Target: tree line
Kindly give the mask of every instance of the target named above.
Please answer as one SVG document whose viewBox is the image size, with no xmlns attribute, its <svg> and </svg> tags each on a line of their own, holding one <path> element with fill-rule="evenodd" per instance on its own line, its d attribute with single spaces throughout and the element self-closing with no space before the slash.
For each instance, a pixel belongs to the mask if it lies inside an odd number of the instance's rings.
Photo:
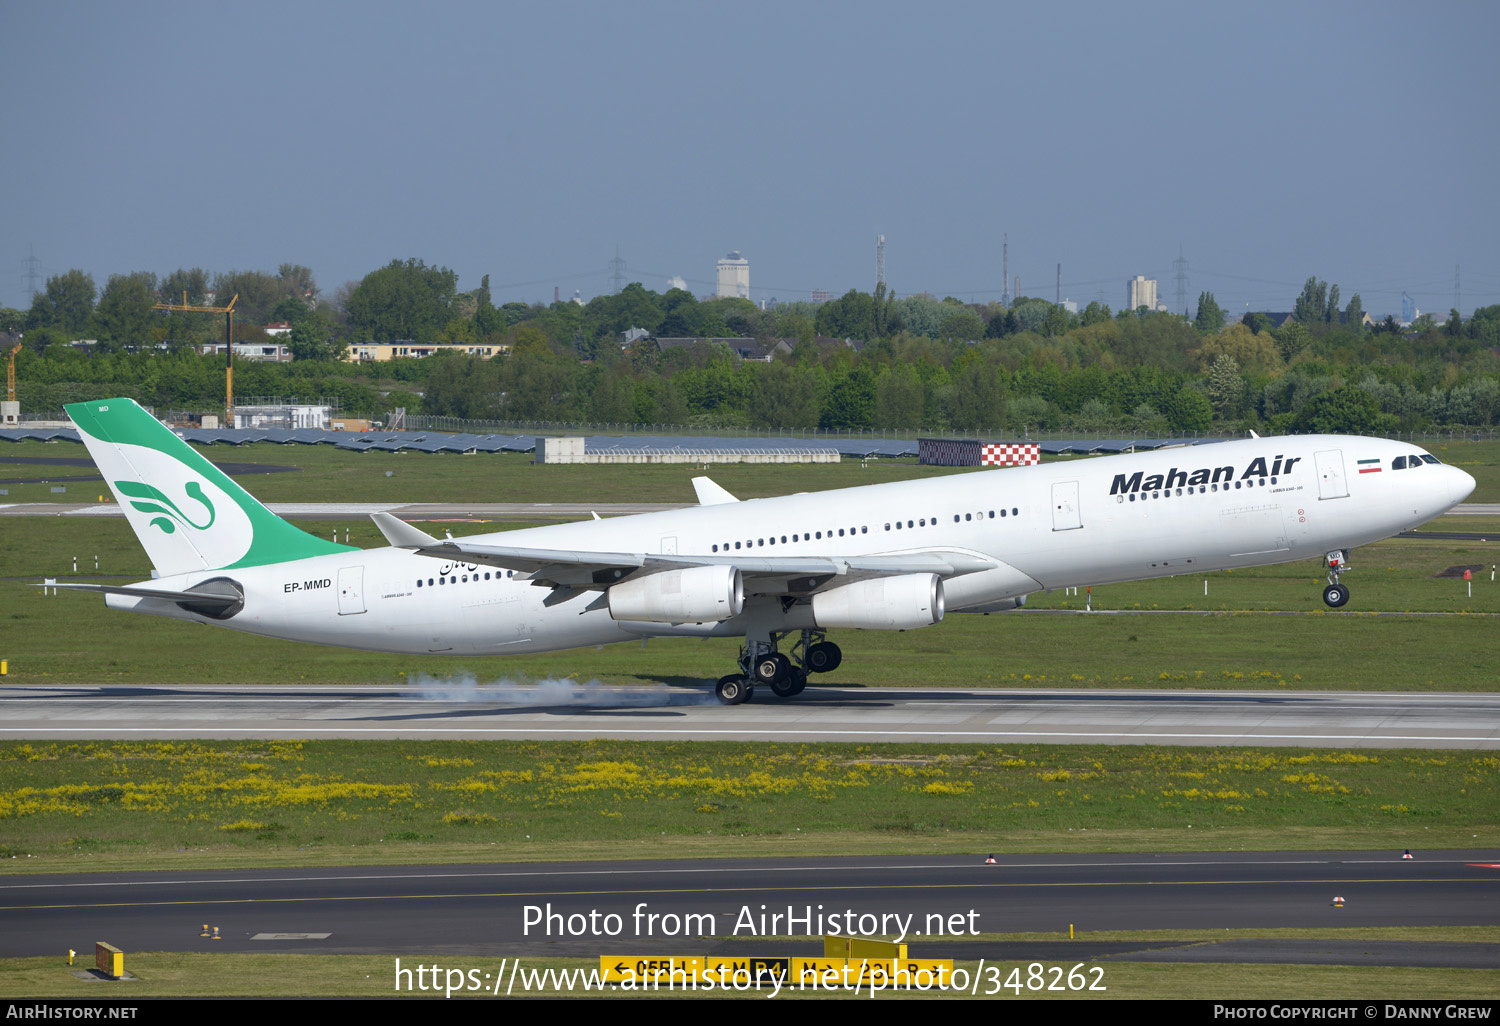
<svg viewBox="0 0 1500 1026">
<path fill-rule="evenodd" d="M 294 364 L 239 364 L 236 393 L 338 398 L 347 413 L 375 416 L 391 408 L 473 419 L 662 424 L 719 428 L 922 428 L 995 432 L 1068 429 L 1150 433 L 1199 433 L 1213 429 L 1394 431 L 1441 425 L 1494 426 L 1500 418 L 1500 305 L 1403 332 L 1390 320 L 1368 331 L 1358 294 L 1341 307 L 1338 287 L 1310 277 L 1284 326 L 1256 313 L 1228 326 L 1211 292 L 1201 293 L 1196 317 L 1090 303 L 1078 313 L 1030 296 L 1006 305 L 852 290 L 826 303 L 793 302 L 765 310 L 745 299 L 699 299 L 679 288 L 657 293 L 638 283 L 586 303 L 492 303 L 487 276 L 476 290 L 459 292 L 456 272 L 413 259 L 395 260 L 323 297 L 310 270 L 295 263 L 260 272 L 113 275 L 96 300 L 92 278 L 76 270 L 49 280 L 28 311 L 0 311 L 0 329 L 24 331 L 27 352 L 18 366 L 24 411 L 41 412 L 102 391 L 121 392 L 156 407 L 213 409 L 223 394 L 219 361 L 194 355 L 190 344 L 222 337 L 221 319 L 152 309 L 157 301 L 220 306 L 237 293 L 237 339 L 257 332 L 256 322 L 283 320 L 293 325 Z M 506 354 L 489 361 L 453 355 L 370 365 L 339 363 L 344 344 L 365 339 L 491 343 Z M 661 346 L 656 338 L 784 340 L 792 352 L 766 364 L 745 361 L 720 342 Z M 98 340 L 91 356 L 56 343 L 82 335 Z M 628 346 L 620 338 L 633 327 L 651 336 Z"/>
</svg>

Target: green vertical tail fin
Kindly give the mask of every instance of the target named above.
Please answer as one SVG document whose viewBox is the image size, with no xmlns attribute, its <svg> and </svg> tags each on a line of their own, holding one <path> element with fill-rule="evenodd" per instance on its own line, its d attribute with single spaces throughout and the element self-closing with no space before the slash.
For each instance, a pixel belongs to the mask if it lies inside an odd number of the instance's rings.
<svg viewBox="0 0 1500 1026">
<path fill-rule="evenodd" d="M 352 550 L 300 530 L 274 514 L 130 398 L 117 398 L 69 405 L 65 408 L 158 573 L 164 576 L 196 571 L 263 565 Z"/>
</svg>

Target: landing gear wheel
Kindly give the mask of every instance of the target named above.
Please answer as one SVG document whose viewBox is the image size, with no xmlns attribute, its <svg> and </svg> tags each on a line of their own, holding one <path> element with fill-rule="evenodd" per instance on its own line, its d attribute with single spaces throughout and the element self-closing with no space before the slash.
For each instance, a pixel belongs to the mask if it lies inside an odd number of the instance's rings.
<svg viewBox="0 0 1500 1026">
<path fill-rule="evenodd" d="M 782 698 L 788 698 L 799 694 L 806 687 L 806 676 L 800 673 L 792 672 L 780 680 L 773 682 L 770 686 L 774 694 Z"/>
<path fill-rule="evenodd" d="M 790 658 L 780 653 L 772 653 L 762 657 L 755 662 L 752 671 L 755 683 L 772 685 L 773 691 L 777 685 L 789 678 L 792 671 L 792 664 Z"/>
<path fill-rule="evenodd" d="M 749 699 L 752 693 L 752 688 L 748 686 L 746 679 L 742 675 L 735 674 L 722 677 L 716 685 L 716 693 L 720 702 L 727 705 L 741 704 Z"/>
<path fill-rule="evenodd" d="M 834 643 L 825 641 L 810 646 L 806 651 L 805 664 L 809 672 L 824 673 L 832 671 L 840 665 L 842 656 L 840 648 Z"/>
<path fill-rule="evenodd" d="M 1337 608 L 1344 606 L 1348 602 L 1349 594 L 1348 588 L 1340 584 L 1330 584 L 1323 593 L 1323 598 L 1328 607 Z"/>
</svg>

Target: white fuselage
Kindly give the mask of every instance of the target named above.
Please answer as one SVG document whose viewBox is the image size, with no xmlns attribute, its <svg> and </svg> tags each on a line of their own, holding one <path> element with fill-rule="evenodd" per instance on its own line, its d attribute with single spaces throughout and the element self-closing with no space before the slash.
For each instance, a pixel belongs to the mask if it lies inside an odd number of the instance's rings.
<svg viewBox="0 0 1500 1026">
<path fill-rule="evenodd" d="M 466 542 L 551 549 L 682 555 L 851 557 L 879 553 L 963 552 L 993 560 L 998 567 L 945 580 L 947 610 L 954 613 L 1038 591 L 1306 559 L 1388 537 L 1440 515 L 1473 491 L 1473 478 L 1455 468 L 1413 461 L 1413 470 L 1392 470 L 1393 459 L 1421 452 L 1403 442 L 1343 436 L 1295 436 L 1247 440 L 739 502 L 467 537 Z M 396 548 L 380 548 L 229 571 L 197 572 L 152 582 L 161 587 L 185 588 L 215 577 L 231 576 L 245 592 L 244 608 L 226 621 L 214 621 L 160 599 L 108 595 L 108 606 L 226 626 L 265 636 L 379 651 L 484 655 L 546 651 L 656 636 L 744 636 L 814 625 L 806 602 L 785 608 L 779 599 L 751 597 L 740 615 L 717 623 L 673 624 L 614 621 L 599 590 L 568 591 L 539 586 L 491 566 L 455 564 Z"/>
</svg>

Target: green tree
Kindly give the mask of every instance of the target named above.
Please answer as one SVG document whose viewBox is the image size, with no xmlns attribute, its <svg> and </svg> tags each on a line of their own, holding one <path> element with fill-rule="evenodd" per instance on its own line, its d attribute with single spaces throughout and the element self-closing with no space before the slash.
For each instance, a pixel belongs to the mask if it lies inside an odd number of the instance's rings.
<svg viewBox="0 0 1500 1026">
<path fill-rule="evenodd" d="M 755 367 L 753 396 L 749 411 L 752 424 L 757 427 L 810 429 L 818 425 L 820 411 L 818 376 L 813 369 L 784 362 L 776 362 Z"/>
<path fill-rule="evenodd" d="M 874 413 L 876 391 L 874 378 L 866 368 L 856 369 L 832 381 L 827 391 L 820 417 L 820 427 L 837 430 L 865 428 L 871 426 Z"/>
<path fill-rule="evenodd" d="M 161 278 L 158 289 L 162 302 L 170 304 L 183 304 L 195 306 L 207 305 L 206 301 L 209 279 L 207 272 L 203 268 L 179 269 Z M 225 297 L 226 305 L 229 297 Z"/>
<path fill-rule="evenodd" d="M 1351 298 L 1345 313 L 1345 324 L 1348 329 L 1358 335 L 1364 331 L 1363 324 L 1364 313 L 1360 296 L 1357 292 Z"/>
<path fill-rule="evenodd" d="M 305 266 L 283 262 L 278 268 L 277 275 L 281 292 L 284 297 L 293 297 L 303 301 L 310 308 L 315 305 L 318 292 L 316 281 L 312 271 Z"/>
<path fill-rule="evenodd" d="M 821 305 L 818 310 L 815 325 L 818 334 L 831 337 L 867 340 L 875 337 L 874 297 L 851 288 L 844 296 Z"/>
<path fill-rule="evenodd" d="M 73 338 L 79 337 L 90 328 L 97 291 L 93 278 L 81 270 L 73 269 L 61 275 L 51 277 L 46 281 L 45 291 L 36 293 L 26 319 L 26 327 L 30 329 L 40 327 L 54 328 Z"/>
<path fill-rule="evenodd" d="M 1233 419 L 1240 415 L 1244 395 L 1245 383 L 1235 360 L 1226 353 L 1217 357 L 1210 372 L 1208 386 L 1209 398 L 1215 413 L 1223 420 Z"/>
<path fill-rule="evenodd" d="M 1377 401 L 1371 393 L 1353 385 L 1347 385 L 1326 391 L 1313 397 L 1304 405 L 1298 420 L 1299 428 L 1322 434 L 1363 434 L 1381 430 L 1393 419 L 1382 414 Z"/>
<path fill-rule="evenodd" d="M 1324 323 L 1326 319 L 1327 301 L 1327 284 L 1312 276 L 1306 282 L 1301 293 L 1294 304 L 1293 315 L 1298 322 L 1304 325 Z"/>
<path fill-rule="evenodd" d="M 1200 293 L 1194 327 L 1200 332 L 1207 334 L 1216 334 L 1224 327 L 1224 313 L 1211 292 L 1204 291 Z"/>
<path fill-rule="evenodd" d="M 295 361 L 327 361 L 335 358 L 335 351 L 330 345 L 329 334 L 325 326 L 315 318 L 305 317 L 295 322 L 292 327 L 288 347 Z"/>
<path fill-rule="evenodd" d="M 234 297 L 239 296 L 235 303 L 235 319 L 237 324 L 241 322 L 260 325 L 271 322 L 273 309 L 285 297 L 279 277 L 257 271 L 242 271 L 234 270 L 218 274 L 214 277 L 215 306 L 227 306 Z"/>
<path fill-rule="evenodd" d="M 449 320 L 457 284 L 457 273 L 445 268 L 429 267 L 423 261 L 413 258 L 405 261 L 394 260 L 383 268 L 367 274 L 348 301 L 347 315 L 350 327 L 357 334 L 383 343 L 407 339 L 419 342 L 435 341 Z"/>
<path fill-rule="evenodd" d="M 1299 321 L 1293 321 L 1284 327 L 1273 332 L 1281 356 L 1284 361 L 1289 362 L 1311 345 L 1312 338 L 1307 328 Z"/>
<path fill-rule="evenodd" d="M 1213 411 L 1209 399 L 1201 392 L 1189 385 L 1184 385 L 1171 397 L 1164 412 L 1173 430 L 1192 435 L 1200 435 L 1209 431 L 1212 426 Z"/>
<path fill-rule="evenodd" d="M 149 342 L 154 318 L 156 276 L 151 272 L 135 272 L 130 274 L 112 274 L 95 310 L 94 320 L 98 341 L 104 348 L 122 348 L 128 346 L 143 346 Z"/>
<path fill-rule="evenodd" d="M 1463 337 L 1463 328 L 1461 316 L 1458 310 L 1450 308 L 1450 316 L 1446 326 L 1448 336 L 1452 338 L 1459 338 Z"/>
</svg>

